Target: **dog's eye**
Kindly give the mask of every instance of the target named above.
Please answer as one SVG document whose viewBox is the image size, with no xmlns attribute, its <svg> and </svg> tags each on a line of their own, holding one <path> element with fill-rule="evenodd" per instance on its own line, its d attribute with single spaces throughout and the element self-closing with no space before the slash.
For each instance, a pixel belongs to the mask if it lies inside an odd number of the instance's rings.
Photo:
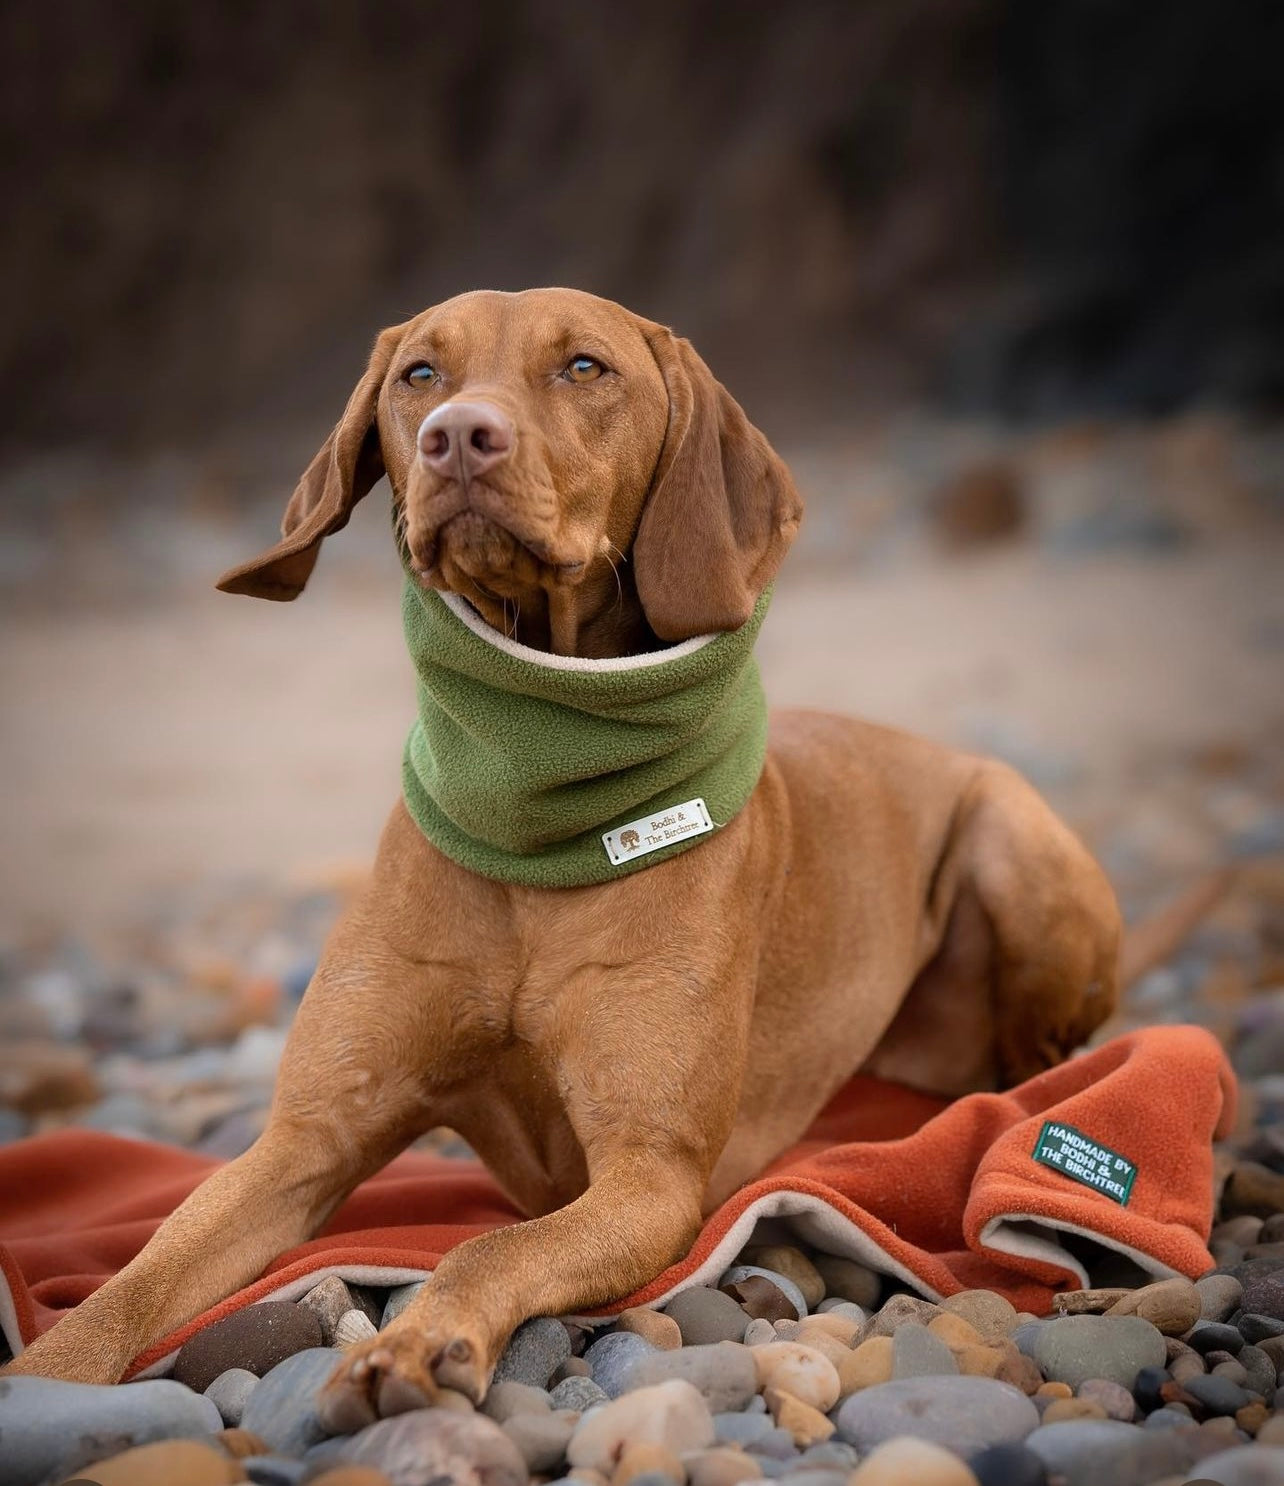
<svg viewBox="0 0 1284 1486">
<path fill-rule="evenodd" d="M 412 386 L 421 389 L 431 385 L 437 378 L 436 369 L 429 363 L 421 362 L 408 369 L 404 376 L 404 380 Z"/>
<path fill-rule="evenodd" d="M 602 364 L 593 358 L 586 355 L 580 355 L 573 358 L 568 364 L 563 374 L 569 380 L 579 383 L 585 383 L 599 378 L 605 372 Z"/>
</svg>

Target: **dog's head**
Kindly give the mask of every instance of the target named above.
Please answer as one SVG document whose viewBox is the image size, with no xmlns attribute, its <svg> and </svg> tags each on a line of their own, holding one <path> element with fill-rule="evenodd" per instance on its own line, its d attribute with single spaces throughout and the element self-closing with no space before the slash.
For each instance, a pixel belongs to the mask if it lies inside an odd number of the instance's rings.
<svg viewBox="0 0 1284 1486">
<path fill-rule="evenodd" d="M 590 632 L 597 654 L 646 647 L 653 636 L 667 643 L 740 626 L 777 569 L 797 529 L 802 505 L 785 466 L 685 339 L 610 302 L 569 289 L 538 289 L 517 294 L 478 292 L 459 296 L 383 332 L 340 420 L 305 472 L 285 511 L 282 542 L 222 577 L 220 589 L 267 598 L 293 599 L 307 583 L 323 539 L 345 526 L 356 502 L 387 473 L 411 569 L 425 585 L 465 595 L 492 625 L 564 654 L 581 651 Z"/>
</svg>

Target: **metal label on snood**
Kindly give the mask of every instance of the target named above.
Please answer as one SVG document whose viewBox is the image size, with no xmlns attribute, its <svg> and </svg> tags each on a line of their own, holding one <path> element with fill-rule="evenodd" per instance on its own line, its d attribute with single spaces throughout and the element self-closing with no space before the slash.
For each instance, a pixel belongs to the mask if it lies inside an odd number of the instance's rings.
<svg viewBox="0 0 1284 1486">
<path fill-rule="evenodd" d="M 1049 1121 L 1044 1124 L 1032 1153 L 1035 1162 L 1044 1165 L 1124 1206 L 1128 1203 L 1137 1173 L 1137 1165 L 1070 1125 Z"/>
<path fill-rule="evenodd" d="M 703 799 L 697 798 L 631 822 L 603 835 L 602 839 L 610 861 L 617 866 L 678 842 L 711 831 L 714 827 Z"/>
</svg>

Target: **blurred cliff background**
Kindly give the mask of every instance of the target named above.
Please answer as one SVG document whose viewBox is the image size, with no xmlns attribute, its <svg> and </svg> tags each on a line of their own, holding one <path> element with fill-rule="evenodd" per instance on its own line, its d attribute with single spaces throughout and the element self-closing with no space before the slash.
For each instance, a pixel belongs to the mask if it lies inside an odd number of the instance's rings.
<svg viewBox="0 0 1284 1486">
<path fill-rule="evenodd" d="M 67 1 L 0 8 L 0 141 L 6 191 L 0 242 L 0 615 L 4 616 L 0 908 L 14 1028 L 37 1040 L 59 1029 L 103 1052 L 146 1033 L 161 1047 L 273 1028 L 247 1066 L 270 1069 L 277 1025 L 306 980 L 324 925 L 370 853 L 398 786 L 400 746 L 413 701 L 397 628 L 397 575 L 380 491 L 325 553 L 307 596 L 287 608 L 215 595 L 216 574 L 269 542 L 295 477 L 337 416 L 377 328 L 463 289 L 567 282 L 620 300 L 687 333 L 793 465 L 810 507 L 760 652 L 774 699 L 839 707 L 1012 759 L 1046 791 L 1105 859 L 1132 913 L 1228 861 L 1242 879 L 1185 965 L 1151 987 L 1144 1014 L 1238 1021 L 1284 970 L 1284 420 L 1284 11 L 1271 0 L 869 0 L 569 6 L 535 0 L 341 5 Z"/>
</svg>

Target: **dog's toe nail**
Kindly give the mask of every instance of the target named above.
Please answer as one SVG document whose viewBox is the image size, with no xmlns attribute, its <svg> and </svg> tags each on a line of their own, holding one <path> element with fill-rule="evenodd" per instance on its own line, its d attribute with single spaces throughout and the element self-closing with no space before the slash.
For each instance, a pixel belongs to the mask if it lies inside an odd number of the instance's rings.
<svg viewBox="0 0 1284 1486">
<path fill-rule="evenodd" d="M 378 1391 L 378 1412 L 383 1418 L 427 1407 L 431 1401 L 420 1388 L 408 1380 L 395 1374 L 383 1378 Z"/>
</svg>

